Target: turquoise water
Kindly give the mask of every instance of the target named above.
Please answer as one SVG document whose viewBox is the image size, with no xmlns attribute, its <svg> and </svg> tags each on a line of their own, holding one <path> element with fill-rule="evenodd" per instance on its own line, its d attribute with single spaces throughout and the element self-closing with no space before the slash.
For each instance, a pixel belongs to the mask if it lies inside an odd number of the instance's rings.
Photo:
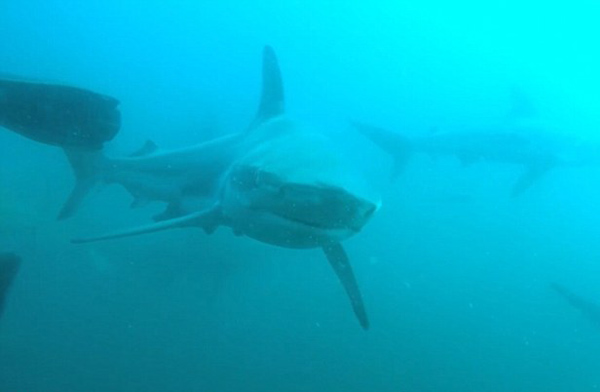
<svg viewBox="0 0 600 392">
<path fill-rule="evenodd" d="M 187 146 L 248 127 L 259 101 L 261 47 L 272 44 L 281 63 L 289 115 L 346 135 L 383 201 L 381 209 L 359 234 L 345 242 L 371 320 L 370 331 L 360 330 L 341 286 L 319 250 L 286 250 L 235 236 L 223 227 L 210 236 L 192 228 L 75 247 L 69 239 L 145 223 L 163 207 L 155 203 L 131 211 L 131 197 L 117 185 L 97 190 L 72 220 L 57 222 L 55 218 L 74 181 L 61 149 L 39 144 L 8 131 L 0 131 L 0 251 L 18 252 L 24 260 L 0 325 L 0 392 L 182 391 L 468 391 L 479 392 L 514 391 L 575 392 L 600 390 L 600 329 L 549 287 L 555 281 L 600 305 L 599 184 L 600 100 L 600 58 L 597 53 L 599 7 L 594 1 L 549 2 L 349 2 L 237 1 L 208 2 L 7 0 L 0 3 L 0 72 L 80 86 L 119 98 L 124 119 L 119 136 L 105 148 L 112 155 L 129 154 L 150 138 L 162 148 Z M 551 139 L 569 159 L 588 157 L 584 166 L 558 166 L 539 179 L 519 198 L 510 198 L 510 189 L 524 168 L 513 164 L 483 161 L 464 166 L 456 157 L 414 154 L 396 181 L 388 181 L 391 159 L 348 126 L 349 119 L 371 123 L 411 137 L 476 129 L 494 129 L 510 121 L 511 95 L 515 85 L 533 101 L 544 139 Z"/>
</svg>

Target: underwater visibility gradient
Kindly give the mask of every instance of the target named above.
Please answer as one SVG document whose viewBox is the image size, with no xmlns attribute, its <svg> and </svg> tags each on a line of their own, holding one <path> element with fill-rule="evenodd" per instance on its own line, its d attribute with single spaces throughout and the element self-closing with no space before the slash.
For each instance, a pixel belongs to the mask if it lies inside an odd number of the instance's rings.
<svg viewBox="0 0 600 392">
<path fill-rule="evenodd" d="M 0 305 L 0 392 L 202 391 L 355 392 L 579 392 L 600 390 L 600 108 L 599 3 L 581 0 L 569 2 L 382 1 L 127 1 L 7 0 L 0 3 Z"/>
</svg>

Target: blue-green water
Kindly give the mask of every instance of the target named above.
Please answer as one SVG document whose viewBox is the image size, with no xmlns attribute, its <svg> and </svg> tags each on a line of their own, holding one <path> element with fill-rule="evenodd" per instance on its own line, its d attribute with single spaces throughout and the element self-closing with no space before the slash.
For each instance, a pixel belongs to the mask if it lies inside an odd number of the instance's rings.
<svg viewBox="0 0 600 392">
<path fill-rule="evenodd" d="M 358 155 L 379 177 L 373 184 L 382 194 L 382 207 L 361 233 L 345 242 L 372 322 L 367 333 L 359 328 L 340 284 L 319 250 L 292 250 L 268 246 L 221 229 L 209 237 L 199 230 L 178 230 L 116 241 L 76 246 L 69 243 L 71 238 L 144 223 L 162 208 L 157 204 L 130 211 L 130 195 L 115 185 L 98 190 L 71 221 L 57 222 L 55 217 L 74 182 L 61 149 L 42 145 L 5 130 L 0 131 L 0 250 L 19 252 L 24 261 L 0 324 L 0 392 L 187 391 L 432 391 L 481 392 L 512 391 L 576 392 L 600 390 L 600 330 L 549 288 L 556 281 L 600 305 L 599 196 L 600 166 L 556 167 L 518 198 L 510 198 L 510 188 L 523 169 L 516 165 L 484 162 L 463 167 L 455 158 L 414 155 L 397 181 L 386 182 L 391 160 L 348 127 L 348 119 L 358 119 L 408 135 L 427 135 L 433 127 L 446 131 L 493 127 L 506 121 L 512 87 L 518 85 L 532 98 L 550 136 L 568 150 L 594 152 L 600 139 L 599 58 L 597 54 L 600 8 L 594 1 L 553 2 L 385 2 L 208 1 L 4 1 L 0 4 L 0 71 L 80 86 L 120 98 L 123 117 L 121 133 L 106 149 L 113 155 L 128 154 L 150 138 L 164 148 L 186 146 L 245 128 L 255 114 L 259 93 L 261 48 L 268 43 L 275 48 L 282 67 L 289 115 L 348 134 Z"/>
</svg>

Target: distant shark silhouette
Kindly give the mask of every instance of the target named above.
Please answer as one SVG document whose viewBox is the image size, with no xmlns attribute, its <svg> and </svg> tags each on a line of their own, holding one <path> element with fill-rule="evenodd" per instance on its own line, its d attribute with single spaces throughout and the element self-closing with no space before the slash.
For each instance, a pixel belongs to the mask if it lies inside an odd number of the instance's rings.
<svg viewBox="0 0 600 392">
<path fill-rule="evenodd" d="M 4 309 L 9 290 L 14 279 L 19 269 L 21 263 L 21 259 L 16 255 L 12 253 L 0 253 L 0 317 L 2 316 Z"/>
<path fill-rule="evenodd" d="M 510 109 L 505 120 L 498 124 L 485 128 L 469 131 L 439 132 L 435 129 L 425 136 L 412 137 L 364 123 L 354 122 L 353 124 L 359 131 L 395 159 L 391 177 L 396 177 L 403 169 L 412 154 L 423 153 L 433 157 L 442 156 L 454 156 L 465 166 L 478 162 L 492 162 L 514 164 L 523 167 L 523 172 L 512 187 L 512 196 L 519 196 L 552 169 L 558 165 L 573 165 L 574 163 L 559 154 L 560 149 L 548 134 L 553 127 L 541 121 L 536 108 L 531 99 L 515 86 L 510 89 Z"/>
<path fill-rule="evenodd" d="M 69 86 L 41 82 L 29 81 L 0 74 L 0 126 L 42 143 L 69 148 L 100 149 L 104 143 L 114 138 L 119 131 L 121 117 L 118 109 L 119 101 L 109 96 L 98 94 L 88 90 Z"/>
<path fill-rule="evenodd" d="M 524 171 L 512 188 L 512 195 L 517 196 L 521 194 L 546 173 L 560 163 L 560 157 L 555 153 L 535 143 L 533 139 L 522 134 L 511 130 L 490 132 L 456 132 L 434 133 L 424 136 L 410 138 L 401 134 L 377 127 L 357 122 L 353 125 L 378 146 L 394 158 L 392 177 L 396 176 L 402 171 L 408 160 L 413 153 L 423 153 L 433 156 L 455 156 L 465 165 L 481 161 L 516 164 L 524 167 Z"/>
<path fill-rule="evenodd" d="M 268 45 L 263 51 L 263 72 L 262 95 L 257 114 L 247 130 L 184 149 L 161 152 L 150 142 L 133 157 L 109 158 L 98 152 L 66 151 L 76 177 L 76 186 L 58 217 L 65 218 L 73 215 L 84 197 L 97 182 L 120 183 L 135 197 L 134 206 L 149 201 L 162 201 L 168 203 L 166 210 L 156 218 L 157 223 L 92 238 L 74 239 L 74 244 L 129 236 L 176 228 L 198 227 L 211 234 L 218 226 L 229 226 L 235 234 L 247 236 L 261 242 L 287 248 L 321 248 L 344 286 L 361 326 L 367 330 L 369 322 L 353 272 L 341 242 L 359 232 L 379 207 L 380 201 L 373 197 L 364 179 L 353 169 L 350 157 L 344 156 L 336 143 L 322 133 L 289 119 L 284 112 L 284 96 L 280 70 L 274 51 Z"/>
<path fill-rule="evenodd" d="M 582 315 L 592 323 L 596 327 L 600 329 L 600 304 L 594 302 L 584 298 L 574 293 L 565 287 L 557 283 L 552 283 L 551 288 L 567 301 L 571 306 L 580 311 Z"/>
</svg>

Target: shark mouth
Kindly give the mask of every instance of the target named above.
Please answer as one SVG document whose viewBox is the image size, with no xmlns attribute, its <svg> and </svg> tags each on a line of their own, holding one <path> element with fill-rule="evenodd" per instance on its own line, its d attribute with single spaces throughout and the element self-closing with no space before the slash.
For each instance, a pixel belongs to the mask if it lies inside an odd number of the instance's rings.
<svg viewBox="0 0 600 392">
<path fill-rule="evenodd" d="M 323 229 L 346 229 L 356 233 L 360 231 L 376 210 L 376 205 L 358 198 L 340 188 L 323 185 L 310 185 L 294 183 L 289 183 L 282 186 L 279 190 L 280 196 L 282 197 L 281 204 L 276 203 L 271 205 L 270 212 L 285 219 L 308 226 Z"/>
<path fill-rule="evenodd" d="M 313 228 L 324 230 L 348 230 L 353 234 L 359 232 L 368 221 L 377 209 L 377 205 L 369 201 L 354 195 L 340 187 L 320 183 L 310 184 L 287 182 L 281 177 L 277 175 L 252 166 L 240 165 L 234 171 L 230 183 L 238 195 L 243 195 L 244 207 L 250 210 L 269 213 L 285 220 Z"/>
</svg>

